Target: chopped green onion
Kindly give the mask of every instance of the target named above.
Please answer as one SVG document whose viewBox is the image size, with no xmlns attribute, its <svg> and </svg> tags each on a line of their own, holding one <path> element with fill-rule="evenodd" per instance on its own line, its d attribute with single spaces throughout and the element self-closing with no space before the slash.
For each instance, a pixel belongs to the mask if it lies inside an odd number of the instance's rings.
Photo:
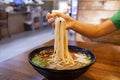
<svg viewBox="0 0 120 80">
<path fill-rule="evenodd" d="M 81 65 L 83 66 L 87 66 L 87 64 L 85 63 L 80 62 Z"/>
<path fill-rule="evenodd" d="M 90 56 L 86 56 L 88 57 L 85 57 L 85 59 L 90 60 Z"/>
<path fill-rule="evenodd" d="M 45 67 L 46 66 L 44 62 L 40 61 L 39 58 L 36 57 L 32 59 L 32 61 L 33 63 L 42 67 Z"/>
</svg>

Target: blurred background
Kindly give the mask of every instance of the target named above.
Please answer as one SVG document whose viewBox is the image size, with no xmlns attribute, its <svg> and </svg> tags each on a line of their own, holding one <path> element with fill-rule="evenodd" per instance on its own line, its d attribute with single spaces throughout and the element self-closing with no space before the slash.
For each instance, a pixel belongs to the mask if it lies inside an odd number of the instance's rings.
<svg viewBox="0 0 120 80">
<path fill-rule="evenodd" d="M 1 25 L 0 30 L 0 39 L 2 39 L 8 36 L 10 37 L 11 36 L 12 38 L 12 35 L 21 33 L 26 31 L 39 30 L 41 27 L 42 29 L 40 30 L 46 29 L 44 28 L 52 25 L 48 24 L 47 20 L 46 19 L 46 14 L 49 12 L 62 12 L 68 15 L 70 15 L 76 19 L 77 17 L 77 8 L 78 0 L 0 0 L 0 8 L 1 16 L 5 17 L 7 21 L 7 27 L 2 27 L 4 25 Z M 74 7 L 71 7 L 71 3 L 72 5 Z M 6 13 L 6 17 L 5 15 Z M 3 21 L 2 19 L 1 21 Z M 4 20 L 5 22 L 5 19 Z M 7 28 L 7 31 L 6 29 Z"/>
</svg>

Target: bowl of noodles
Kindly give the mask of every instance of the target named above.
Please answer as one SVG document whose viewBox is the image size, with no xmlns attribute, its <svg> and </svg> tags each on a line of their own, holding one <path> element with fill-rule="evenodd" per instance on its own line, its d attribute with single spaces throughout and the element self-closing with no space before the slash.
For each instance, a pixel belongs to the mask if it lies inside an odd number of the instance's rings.
<svg viewBox="0 0 120 80">
<path fill-rule="evenodd" d="M 33 51 L 29 54 L 29 58 L 28 59 L 30 63 L 33 67 L 36 70 L 42 75 L 49 80 L 73 80 L 79 77 L 86 72 L 95 61 L 95 55 L 88 50 L 87 49 L 75 46 L 70 46 L 69 44 L 69 51 L 72 56 L 73 56 L 74 62 L 75 63 L 67 63 L 66 61 L 66 65 L 64 62 L 60 61 L 57 61 L 51 60 L 55 58 L 53 54 L 54 50 L 53 52 L 54 47 L 52 46 L 48 46 L 39 48 Z"/>
<path fill-rule="evenodd" d="M 76 46 L 68 45 L 68 41 L 65 28 L 66 24 L 65 20 L 64 19 L 60 17 L 55 20 L 55 34 L 54 45 L 50 46 L 47 46 L 41 47 L 32 51 L 28 56 L 28 60 L 29 62 L 33 67 L 33 68 L 46 78 L 49 80 L 73 80 L 77 78 L 86 72 L 95 61 L 95 59 L 96 59 L 94 54 L 88 50 L 87 49 Z"/>
</svg>

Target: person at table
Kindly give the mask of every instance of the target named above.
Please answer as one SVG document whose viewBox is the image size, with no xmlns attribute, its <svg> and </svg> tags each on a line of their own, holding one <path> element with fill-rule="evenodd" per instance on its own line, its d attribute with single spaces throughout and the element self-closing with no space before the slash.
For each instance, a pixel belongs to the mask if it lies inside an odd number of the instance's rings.
<svg viewBox="0 0 120 80">
<path fill-rule="evenodd" d="M 62 13 L 54 12 L 56 13 L 50 13 L 52 14 L 48 13 L 46 17 L 49 23 L 54 24 L 55 17 L 61 17 L 65 19 L 67 24 L 66 25 L 66 29 L 71 29 L 87 37 L 92 38 L 96 38 L 110 33 L 116 30 L 120 29 L 120 10 L 118 10 L 111 18 L 107 20 L 102 23 L 97 25 L 89 24 L 84 23 L 76 20 L 69 16 Z"/>
</svg>

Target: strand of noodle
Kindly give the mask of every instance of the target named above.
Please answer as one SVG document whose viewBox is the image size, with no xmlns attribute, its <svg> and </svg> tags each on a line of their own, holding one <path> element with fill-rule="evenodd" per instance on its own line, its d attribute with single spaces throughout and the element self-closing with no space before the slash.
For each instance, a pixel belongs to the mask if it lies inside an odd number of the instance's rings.
<svg viewBox="0 0 120 80">
<path fill-rule="evenodd" d="M 64 38 L 64 28 L 63 23 L 60 19 L 60 34 L 59 34 L 61 38 L 60 41 L 61 45 L 59 49 L 60 49 L 61 53 L 59 53 L 61 58 L 63 61 L 64 62 L 65 61 L 64 58 L 64 53 L 65 55 L 64 50 L 64 40 L 63 42 Z"/>
<path fill-rule="evenodd" d="M 57 35 L 58 39 L 58 42 L 57 42 L 59 45 L 58 44 L 57 49 L 58 53 L 57 51 L 58 58 L 59 60 L 63 60 L 64 62 L 64 55 L 63 57 L 64 51 L 63 47 L 64 49 L 63 41 L 63 37 L 64 33 L 63 33 L 61 25 L 62 25 L 62 22 L 59 17 L 58 21 L 58 25 L 57 28 L 59 29 L 59 33 L 57 33 L 58 37 Z M 63 53 L 63 54 L 62 55 L 62 53 Z"/>
<path fill-rule="evenodd" d="M 61 25 L 61 23 L 60 23 L 58 18 L 58 24 L 57 29 L 58 27 L 58 33 L 57 34 L 58 40 L 57 45 L 58 43 L 57 50 L 57 54 L 58 58 L 56 59 L 61 60 L 62 60 L 61 53 L 60 55 L 61 51 L 61 47 L 62 49 L 61 44 L 61 40 L 63 40 L 59 38 L 61 37 L 60 31 L 61 27 L 60 29 Z"/>
<path fill-rule="evenodd" d="M 65 45 L 61 48 L 64 50 L 63 54 L 64 54 L 63 58 L 63 62 L 66 58 L 67 63 L 68 63 L 72 62 L 73 64 L 73 60 L 71 56 L 68 51 L 68 42 L 66 32 L 66 28 L 65 30 L 66 25 L 65 20 L 62 18 L 60 18 L 61 22 L 61 26 L 60 30 L 61 28 L 61 33 L 60 34 L 62 35 L 59 35 L 63 38 L 61 40 L 65 43 L 60 43 Z"/>
<path fill-rule="evenodd" d="M 59 48 L 58 50 L 59 42 L 60 38 L 59 40 L 60 34 L 59 36 L 60 32 L 59 34 L 60 30 L 60 27 L 59 20 L 60 19 L 56 18 L 55 23 L 55 28 L 56 26 L 55 31 L 55 39 L 54 43 L 55 41 L 54 46 L 54 53 L 56 53 L 56 56 L 53 58 L 55 58 L 54 61 L 55 59 L 57 62 L 60 57 L 58 53 L 59 53 Z"/>
<path fill-rule="evenodd" d="M 67 59 L 68 63 L 70 62 L 74 63 L 74 61 L 72 57 L 71 56 L 68 51 L 69 51 L 68 48 L 68 40 L 65 28 L 66 27 L 66 23 L 65 22 L 63 28 L 64 26 L 64 34 L 65 32 L 64 37 L 64 46 L 65 48 L 64 49 L 66 50 L 65 55 L 66 56 L 68 60 Z"/>
<path fill-rule="evenodd" d="M 58 47 L 57 46 L 59 45 L 58 40 L 59 42 L 58 38 L 59 40 L 59 34 L 58 36 L 59 32 L 59 27 L 58 23 L 59 25 L 58 20 L 56 17 L 55 24 L 56 28 L 55 29 L 55 34 L 54 32 L 55 36 L 54 47 L 54 53 L 58 53 Z M 58 58 L 58 56 L 57 54 L 55 58 Z"/>
<path fill-rule="evenodd" d="M 69 53 L 68 48 L 68 42 L 66 32 L 65 26 L 66 28 L 66 23 L 64 19 L 62 18 L 56 18 L 55 23 L 55 39 L 54 43 L 55 41 L 54 46 L 54 53 L 57 55 L 53 56 L 54 58 L 54 62 L 56 59 L 60 66 L 61 63 L 70 64 L 68 63 L 73 63 L 74 65 L 74 60 L 73 59 Z M 62 62 L 59 62 L 60 59 Z"/>
<path fill-rule="evenodd" d="M 55 30 L 54 35 L 55 33 L 54 40 L 55 40 L 54 43 L 54 50 L 55 52 L 58 44 L 57 43 L 58 39 L 57 35 L 58 37 L 58 28 L 55 28 Z M 55 22 L 55 26 L 59 27 L 58 26 L 58 22 L 56 18 Z"/>
</svg>

